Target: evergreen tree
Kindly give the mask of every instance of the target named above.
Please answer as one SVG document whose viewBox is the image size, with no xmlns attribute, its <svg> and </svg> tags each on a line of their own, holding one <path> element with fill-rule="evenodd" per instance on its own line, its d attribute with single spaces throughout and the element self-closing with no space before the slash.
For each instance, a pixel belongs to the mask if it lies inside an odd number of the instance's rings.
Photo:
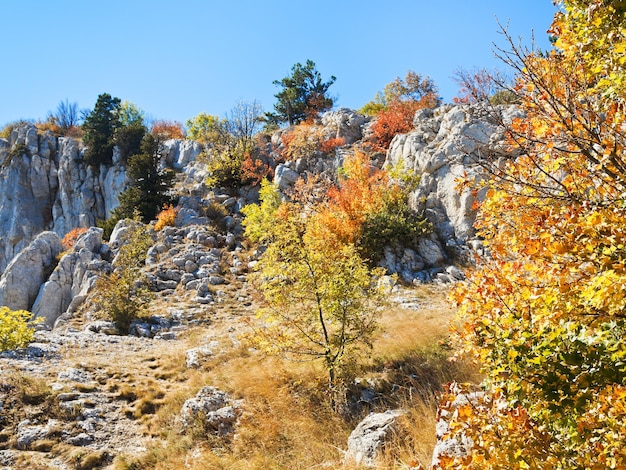
<svg viewBox="0 0 626 470">
<path fill-rule="evenodd" d="M 105 238 L 109 235 L 117 222 L 122 219 L 139 217 L 142 222 L 147 223 L 154 220 L 164 205 L 170 204 L 172 200 L 169 191 L 173 183 L 174 175 L 172 171 L 168 169 L 163 170 L 159 169 L 159 142 L 153 135 L 148 134 L 144 137 L 141 147 L 141 153 L 133 155 L 128 159 L 127 170 L 129 185 L 119 196 L 119 206 L 113 210 L 111 216 L 103 225 L 105 232 Z"/>
<path fill-rule="evenodd" d="M 113 98 L 109 93 L 104 93 L 99 95 L 94 108 L 86 117 L 82 127 L 84 132 L 83 141 L 88 148 L 84 156 L 84 160 L 89 166 L 96 167 L 102 164 L 108 165 L 112 163 L 113 149 L 115 144 L 114 137 L 116 129 L 120 126 L 118 111 L 121 102 L 119 98 Z"/>
<path fill-rule="evenodd" d="M 266 113 L 266 122 L 279 125 L 286 122 L 290 126 L 301 122 L 307 119 L 314 119 L 322 112 L 332 108 L 334 100 L 327 95 L 328 89 L 336 80 L 336 76 L 331 76 L 327 82 L 323 82 L 320 74 L 316 69 L 315 63 L 308 59 L 304 66 L 298 62 L 293 66 L 291 75 L 280 80 L 275 80 L 273 84 L 283 89 L 275 95 L 278 101 L 274 104 L 275 113 Z"/>
</svg>

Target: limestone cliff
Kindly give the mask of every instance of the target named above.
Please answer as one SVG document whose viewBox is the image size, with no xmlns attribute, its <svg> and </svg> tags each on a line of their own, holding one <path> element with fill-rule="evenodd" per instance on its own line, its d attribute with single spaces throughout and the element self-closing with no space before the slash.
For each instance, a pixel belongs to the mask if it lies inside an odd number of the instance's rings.
<svg viewBox="0 0 626 470">
<path fill-rule="evenodd" d="M 40 233 L 46 230 L 52 231 L 61 237 L 73 228 L 95 226 L 97 219 L 104 219 L 117 204 L 118 194 L 124 189 L 126 178 L 124 170 L 120 165 L 99 168 L 96 172 L 82 163 L 81 150 L 77 141 L 71 138 L 56 138 L 47 132 L 40 136 L 35 127 L 22 127 L 14 131 L 10 140 L 0 139 L 0 272 L 5 270 L 10 261 Z"/>
</svg>

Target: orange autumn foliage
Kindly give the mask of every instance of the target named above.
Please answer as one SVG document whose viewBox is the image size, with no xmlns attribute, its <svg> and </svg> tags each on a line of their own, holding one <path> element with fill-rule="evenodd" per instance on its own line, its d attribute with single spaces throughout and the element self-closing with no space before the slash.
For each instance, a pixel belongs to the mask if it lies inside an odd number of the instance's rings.
<svg viewBox="0 0 626 470">
<path fill-rule="evenodd" d="M 180 122 L 175 121 L 163 120 L 156 120 L 152 125 L 151 134 L 164 140 L 173 139 L 185 139 L 185 132 L 183 126 Z"/>
<path fill-rule="evenodd" d="M 172 204 L 168 206 L 164 206 L 162 211 L 157 215 L 157 221 L 154 227 L 155 231 L 160 231 L 166 226 L 174 226 L 178 214 L 178 210 L 174 208 Z"/>
<path fill-rule="evenodd" d="M 344 176 L 340 181 L 338 186 L 328 189 L 328 204 L 321 212 L 319 218 L 322 229 L 328 231 L 328 239 L 334 238 L 342 244 L 355 243 L 360 236 L 362 227 L 368 215 L 377 211 L 381 206 L 384 194 L 388 189 L 388 177 L 385 171 L 372 168 L 367 154 L 358 151 L 345 159 L 343 168 Z"/>
<path fill-rule="evenodd" d="M 87 228 L 74 228 L 63 237 L 62 242 L 62 246 L 65 251 L 72 249 L 80 236 L 88 230 Z"/>
<path fill-rule="evenodd" d="M 437 95 L 429 94 L 418 100 L 396 100 L 391 103 L 384 109 L 378 112 L 376 121 L 372 125 L 373 136 L 378 147 L 383 150 L 388 149 L 391 142 L 395 135 L 409 132 L 413 127 L 413 120 L 416 112 L 421 109 L 434 107 L 438 101 Z"/>
</svg>

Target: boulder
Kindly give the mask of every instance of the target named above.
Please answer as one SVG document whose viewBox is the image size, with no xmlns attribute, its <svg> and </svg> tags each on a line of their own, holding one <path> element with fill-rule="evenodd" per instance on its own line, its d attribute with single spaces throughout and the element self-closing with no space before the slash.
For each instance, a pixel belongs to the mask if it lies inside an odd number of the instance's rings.
<svg viewBox="0 0 626 470">
<path fill-rule="evenodd" d="M 53 232 L 42 232 L 33 241 L 12 260 L 0 278 L 0 304 L 15 310 L 30 310 L 42 285 L 55 266 L 56 258 L 62 251 L 62 245 L 59 236 Z"/>
<path fill-rule="evenodd" d="M 372 413 L 363 420 L 358 425 L 350 435 L 348 441 L 348 449 L 345 456 L 346 462 L 353 462 L 360 466 L 373 468 L 376 464 L 376 459 L 378 451 L 392 433 L 398 417 L 405 413 L 401 410 L 389 410 L 383 413 Z"/>
<path fill-rule="evenodd" d="M 172 167 L 176 169 L 182 169 L 190 163 L 195 161 L 202 151 L 202 146 L 198 143 L 194 141 L 188 140 L 171 139 L 163 142 L 161 151 L 162 155 L 161 165 L 164 167 Z"/>
<path fill-rule="evenodd" d="M 368 117 L 359 114 L 352 110 L 345 108 L 327 112 L 322 115 L 321 120 L 325 132 L 332 138 L 343 139 L 346 145 L 355 143 L 363 137 L 362 130 L 365 123 L 369 121 Z"/>
<path fill-rule="evenodd" d="M 17 427 L 16 438 L 17 447 L 20 449 L 28 449 L 33 442 L 47 438 L 51 433 L 58 429 L 58 421 L 51 419 L 45 425 L 39 424 L 32 420 L 27 419 L 19 423 Z"/>
<path fill-rule="evenodd" d="M 283 164 L 279 164 L 275 170 L 275 177 L 274 181 L 278 188 L 283 191 L 288 189 L 299 179 L 300 175 L 295 171 L 287 166 Z"/>
<path fill-rule="evenodd" d="M 180 412 L 180 421 L 184 431 L 193 426 L 200 426 L 208 433 L 224 437 L 234 432 L 236 423 L 241 411 L 241 403 L 238 401 L 234 401 L 224 392 L 214 387 L 206 386 L 201 389 L 194 398 L 188 399 L 184 404 Z"/>
</svg>

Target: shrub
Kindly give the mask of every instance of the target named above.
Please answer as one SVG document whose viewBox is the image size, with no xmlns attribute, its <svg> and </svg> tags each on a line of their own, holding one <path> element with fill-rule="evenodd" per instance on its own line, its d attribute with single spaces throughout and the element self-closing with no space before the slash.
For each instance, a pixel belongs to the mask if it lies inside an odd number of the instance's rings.
<svg viewBox="0 0 626 470">
<path fill-rule="evenodd" d="M 333 154 L 336 148 L 345 145 L 345 138 L 331 138 L 326 140 L 325 140 L 320 143 L 320 151 L 325 154 L 329 155 Z"/>
<path fill-rule="evenodd" d="M 28 323 L 32 316 L 30 312 L 23 310 L 12 311 L 8 307 L 2 306 L 0 309 L 0 351 L 4 351 L 23 347 L 32 341 L 34 333 L 33 323 Z"/>
<path fill-rule="evenodd" d="M 36 125 L 38 132 L 41 133 L 48 131 L 52 133 L 53 135 L 58 136 L 62 135 L 63 130 L 56 122 L 53 117 L 49 117 L 46 121 L 41 122 L 41 121 L 37 122 Z"/>
<path fill-rule="evenodd" d="M 17 128 L 34 124 L 34 120 L 27 120 L 21 119 L 23 120 L 19 120 L 6 124 L 0 131 L 0 138 L 10 139 L 12 131 Z"/>
<path fill-rule="evenodd" d="M 251 154 L 247 153 L 245 158 L 241 165 L 242 181 L 245 184 L 250 184 L 256 186 L 260 184 L 265 179 L 271 179 L 274 175 L 274 169 L 261 158 L 253 158 Z"/>
<path fill-rule="evenodd" d="M 132 321 L 143 315 L 153 296 L 147 287 L 147 282 L 140 269 L 145 262 L 145 257 L 148 249 L 152 243 L 151 237 L 142 224 L 137 224 L 129 233 L 123 243 L 115 260 L 113 273 L 102 276 L 96 281 L 95 304 L 102 314 L 114 322 L 122 333 L 128 333 Z"/>
<path fill-rule="evenodd" d="M 178 214 L 178 210 L 174 208 L 172 204 L 168 205 L 170 206 L 164 205 L 163 209 L 157 216 L 157 221 L 154 227 L 155 231 L 160 231 L 166 226 L 174 226 Z"/>
<path fill-rule="evenodd" d="M 157 138 L 162 140 L 175 139 L 185 139 L 185 132 L 182 123 L 175 121 L 161 120 L 157 120 L 153 122 L 150 133 Z"/>
<path fill-rule="evenodd" d="M 396 101 L 386 109 L 379 112 L 376 119 L 371 128 L 377 145 L 383 150 L 388 149 L 392 140 L 397 134 L 408 133 L 413 127 L 413 121 L 416 111 L 425 107 L 421 101 Z"/>
<path fill-rule="evenodd" d="M 406 198 L 398 192 L 394 195 L 392 190 L 388 196 L 384 197 L 382 206 L 375 212 L 367 214 L 361 230 L 361 238 L 359 242 L 359 251 L 364 258 L 374 262 L 378 261 L 382 257 L 385 246 L 391 245 L 406 246 L 414 245 L 419 237 L 423 236 L 430 232 L 431 227 L 426 219 L 417 215 L 409 208 Z"/>
<path fill-rule="evenodd" d="M 284 148 L 283 153 L 286 158 L 291 160 L 295 160 L 301 158 L 306 160 L 319 150 L 319 144 L 322 139 L 321 130 L 319 127 L 304 123 L 294 127 L 288 132 L 283 134 L 281 138 Z"/>
<path fill-rule="evenodd" d="M 222 152 L 216 153 L 209 157 L 207 164 L 207 169 L 210 175 L 206 180 L 206 185 L 210 187 L 240 187 L 242 183 L 242 163 L 244 160 L 244 155 L 236 148 L 231 151 L 227 150 Z"/>
<path fill-rule="evenodd" d="M 63 237 L 62 242 L 63 249 L 66 251 L 72 249 L 80 236 L 88 230 L 87 228 L 74 228 Z"/>
<path fill-rule="evenodd" d="M 321 154 L 330 155 L 334 153 L 336 147 L 341 146 L 345 144 L 345 139 L 341 138 L 327 138 L 322 127 L 313 125 L 307 123 L 303 123 L 294 127 L 288 132 L 283 134 L 281 138 L 283 145 L 283 154 L 287 159 L 294 160 L 301 158 L 308 159 L 312 156 Z"/>
<path fill-rule="evenodd" d="M 507 89 L 502 89 L 493 94 L 489 99 L 490 104 L 495 106 L 497 105 L 518 104 L 522 103 L 520 97 L 515 91 Z"/>
</svg>

